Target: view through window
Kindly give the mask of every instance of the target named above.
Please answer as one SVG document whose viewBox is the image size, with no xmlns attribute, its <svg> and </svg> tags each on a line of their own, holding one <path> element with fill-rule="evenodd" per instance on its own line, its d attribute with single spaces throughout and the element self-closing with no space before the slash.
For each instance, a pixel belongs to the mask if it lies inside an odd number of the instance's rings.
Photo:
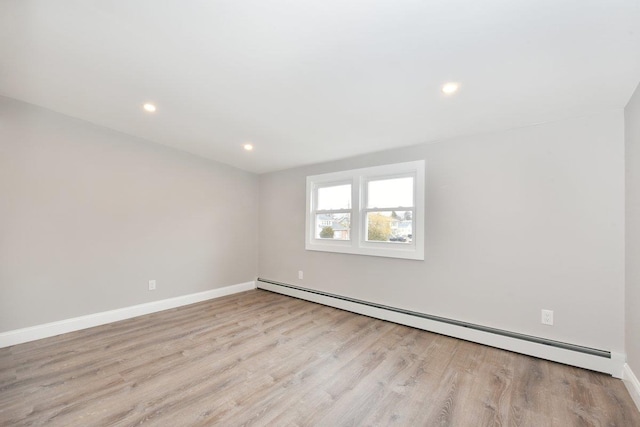
<svg viewBox="0 0 640 427">
<path fill-rule="evenodd" d="M 367 241 L 376 241 L 400 243 L 411 243 L 413 235 L 414 176 L 409 177 L 372 180 L 367 183 L 366 195 L 367 199 L 366 211 Z"/>
<path fill-rule="evenodd" d="M 345 240 L 350 240 L 351 218 L 351 193 L 352 187 L 350 183 L 319 187 L 317 190 L 317 208 L 315 216 L 316 224 L 316 238 L 324 239 Z"/>
<path fill-rule="evenodd" d="M 420 231 L 424 206 L 424 160 L 313 176 L 307 178 L 307 236 L 305 241 L 306 249 L 414 259 L 423 259 L 423 243 Z"/>
</svg>

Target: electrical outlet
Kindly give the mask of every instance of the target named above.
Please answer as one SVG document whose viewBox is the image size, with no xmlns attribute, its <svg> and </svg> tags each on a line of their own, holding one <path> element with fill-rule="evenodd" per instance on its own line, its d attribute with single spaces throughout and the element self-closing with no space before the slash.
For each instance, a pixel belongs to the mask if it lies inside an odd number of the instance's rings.
<svg viewBox="0 0 640 427">
<path fill-rule="evenodd" d="M 150 291 L 156 290 L 156 280 L 149 280 L 148 289 Z"/>
<path fill-rule="evenodd" d="M 541 316 L 541 323 L 547 325 L 553 325 L 553 312 L 552 310 L 548 310 L 542 309 Z"/>
<path fill-rule="evenodd" d="M 303 271 L 301 270 L 299 271 L 298 272 L 298 279 L 303 280 Z"/>
</svg>

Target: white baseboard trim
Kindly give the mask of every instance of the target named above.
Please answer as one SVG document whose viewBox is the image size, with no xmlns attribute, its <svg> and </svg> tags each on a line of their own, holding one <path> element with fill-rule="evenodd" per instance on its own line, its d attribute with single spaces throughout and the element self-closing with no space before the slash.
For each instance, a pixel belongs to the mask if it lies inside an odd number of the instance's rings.
<svg viewBox="0 0 640 427">
<path fill-rule="evenodd" d="M 634 402 L 640 411 L 640 382 L 631 369 L 629 365 L 625 363 L 623 370 L 623 375 L 622 379 Z"/>
<path fill-rule="evenodd" d="M 339 298 L 338 296 L 328 296 L 309 290 L 284 286 L 258 280 L 256 283 L 258 288 L 294 297 L 388 321 L 473 342 L 569 365 L 609 374 L 617 378 L 622 378 L 626 355 L 612 352 L 610 358 L 525 340 L 429 319 Z"/>
<path fill-rule="evenodd" d="M 256 289 L 255 281 L 243 283 L 176 297 L 92 314 L 34 326 L 0 333 L 0 348 L 6 347 L 79 330 L 101 325 L 174 308 L 249 290 Z"/>
</svg>

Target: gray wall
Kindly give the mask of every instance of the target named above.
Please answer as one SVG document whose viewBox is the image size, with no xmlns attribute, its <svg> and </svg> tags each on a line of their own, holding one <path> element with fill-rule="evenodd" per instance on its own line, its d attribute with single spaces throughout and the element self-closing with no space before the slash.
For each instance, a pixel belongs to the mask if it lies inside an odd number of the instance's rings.
<svg viewBox="0 0 640 427">
<path fill-rule="evenodd" d="M 637 376 L 640 372 L 640 87 L 639 85 L 625 110 L 626 165 L 626 311 L 626 350 L 629 365 Z"/>
<path fill-rule="evenodd" d="M 263 175 L 260 179 L 260 202 L 259 276 L 265 278 L 402 308 L 586 346 L 620 352 L 624 352 L 624 117 L 621 109 L 583 118 L 562 121 L 486 135 L 466 137 L 435 144 L 417 146 Z M 419 261 L 304 251 L 304 232 L 305 176 L 314 174 L 419 159 L 426 159 L 426 232 L 425 261 Z M 541 308 L 555 310 L 555 325 L 551 327 L 540 324 Z M 304 280 L 297 280 L 297 270 L 304 270 Z"/>
<path fill-rule="evenodd" d="M 257 267 L 257 224 L 258 184 L 256 176 L 233 168 L 121 134 L 37 107 L 0 97 L 0 332 L 254 280 Z M 158 288 L 154 293 L 147 290 L 148 279 L 156 279 Z"/>
</svg>

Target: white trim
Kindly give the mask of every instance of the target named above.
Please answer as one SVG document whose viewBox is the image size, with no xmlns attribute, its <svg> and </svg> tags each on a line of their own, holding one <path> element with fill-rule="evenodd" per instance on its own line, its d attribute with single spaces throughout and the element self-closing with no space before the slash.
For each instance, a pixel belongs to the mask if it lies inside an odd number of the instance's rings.
<svg viewBox="0 0 640 427">
<path fill-rule="evenodd" d="M 599 356 L 524 340 L 428 319 L 423 318 L 382 308 L 371 306 L 303 290 L 280 286 L 265 282 L 257 281 L 257 288 L 266 290 L 306 300 L 376 318 L 477 343 L 565 364 L 609 374 L 620 379 L 625 358 L 625 354 L 613 353 L 611 359 Z"/>
<path fill-rule="evenodd" d="M 629 365 L 625 363 L 623 369 L 623 376 L 622 378 L 627 389 L 632 399 L 636 405 L 639 411 L 640 409 L 640 382 L 631 369 Z"/>
<path fill-rule="evenodd" d="M 6 347 L 27 342 L 88 328 L 135 317 L 195 303 L 249 290 L 256 289 L 255 281 L 243 283 L 176 297 L 92 314 L 34 326 L 0 333 L 0 348 Z"/>
<path fill-rule="evenodd" d="M 610 374 L 615 378 L 622 379 L 624 374 L 624 367 L 626 363 L 626 354 L 617 352 L 611 351 L 611 360 L 612 366 Z"/>
</svg>

